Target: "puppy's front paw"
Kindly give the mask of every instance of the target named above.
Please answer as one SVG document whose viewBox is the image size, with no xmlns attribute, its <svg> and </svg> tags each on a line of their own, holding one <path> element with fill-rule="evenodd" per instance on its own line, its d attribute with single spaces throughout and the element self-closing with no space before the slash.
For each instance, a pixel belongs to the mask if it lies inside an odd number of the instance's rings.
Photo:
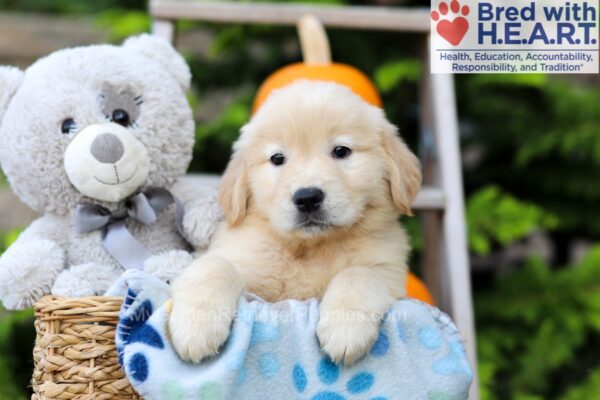
<svg viewBox="0 0 600 400">
<path fill-rule="evenodd" d="M 346 365 L 351 365 L 366 354 L 376 340 L 378 336 L 380 321 L 372 316 L 358 312 L 350 313 L 340 310 L 339 312 L 329 311 L 322 313 L 317 326 L 317 334 L 323 351 L 336 363 L 342 362 Z"/>
<path fill-rule="evenodd" d="M 197 363 L 208 357 L 217 354 L 220 347 L 227 339 L 229 334 L 232 317 L 229 312 L 217 309 L 211 310 L 203 310 L 181 302 L 173 302 L 168 325 L 170 338 L 176 351 L 183 360 Z"/>
</svg>

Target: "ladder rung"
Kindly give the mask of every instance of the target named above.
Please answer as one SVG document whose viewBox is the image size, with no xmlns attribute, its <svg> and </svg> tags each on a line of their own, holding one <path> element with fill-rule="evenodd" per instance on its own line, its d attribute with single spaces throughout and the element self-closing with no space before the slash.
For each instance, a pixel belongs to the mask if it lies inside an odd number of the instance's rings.
<svg viewBox="0 0 600 400">
<path fill-rule="evenodd" d="M 153 0 L 150 4 L 150 12 L 153 18 L 161 20 L 174 20 L 179 19 L 212 22 L 231 23 L 252 23 L 282 25 L 295 25 L 300 16 L 308 13 L 316 15 L 326 26 L 344 28 L 381 30 L 406 31 L 426 33 L 430 31 L 430 15 L 428 9 L 422 8 L 409 8 L 370 6 L 333 6 L 294 4 L 247 3 L 243 2 L 211 2 L 187 0 Z"/>
<path fill-rule="evenodd" d="M 424 186 L 419 193 L 412 207 L 416 210 L 442 210 L 445 208 L 446 200 L 444 192 L 440 189 L 433 187 Z"/>
</svg>

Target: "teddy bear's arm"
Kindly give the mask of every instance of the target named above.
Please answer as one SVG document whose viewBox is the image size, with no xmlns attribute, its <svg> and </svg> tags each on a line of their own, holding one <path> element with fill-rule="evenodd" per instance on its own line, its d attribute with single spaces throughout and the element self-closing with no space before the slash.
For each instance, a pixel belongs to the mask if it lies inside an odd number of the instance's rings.
<svg viewBox="0 0 600 400">
<path fill-rule="evenodd" d="M 192 176 L 188 176 L 178 181 L 173 188 L 173 193 L 182 201 L 185 211 L 182 223 L 183 233 L 186 239 L 197 249 L 205 249 L 209 245 L 214 234 L 219 224 L 223 219 L 223 213 L 218 203 L 218 180 Z"/>
<path fill-rule="evenodd" d="M 0 257 L 0 298 L 5 308 L 10 309 L 23 309 L 31 306 L 44 295 L 48 294 L 56 277 L 66 266 L 66 254 L 64 246 L 67 239 L 64 233 L 68 231 L 68 224 L 65 219 L 57 216 L 46 215 L 34 221 Z"/>
</svg>

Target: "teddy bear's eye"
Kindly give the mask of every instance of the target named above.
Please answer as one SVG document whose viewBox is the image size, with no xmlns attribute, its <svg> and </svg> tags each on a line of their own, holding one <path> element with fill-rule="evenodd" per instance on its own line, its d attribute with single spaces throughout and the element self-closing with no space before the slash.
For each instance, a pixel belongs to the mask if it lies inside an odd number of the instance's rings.
<svg viewBox="0 0 600 400">
<path fill-rule="evenodd" d="M 73 118 L 68 118 L 63 121 L 61 126 L 61 130 L 63 134 L 69 134 L 73 132 L 76 128 L 76 124 Z"/>
<path fill-rule="evenodd" d="M 117 109 L 113 111 L 112 116 L 112 121 L 116 123 L 126 127 L 130 125 L 130 123 L 131 123 L 129 114 L 124 110 L 120 109 Z"/>
</svg>

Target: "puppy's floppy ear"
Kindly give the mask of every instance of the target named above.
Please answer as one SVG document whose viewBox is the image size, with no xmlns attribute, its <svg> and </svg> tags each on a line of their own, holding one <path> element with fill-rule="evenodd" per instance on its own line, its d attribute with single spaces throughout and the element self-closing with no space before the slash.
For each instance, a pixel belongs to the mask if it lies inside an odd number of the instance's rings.
<svg viewBox="0 0 600 400">
<path fill-rule="evenodd" d="M 246 215 L 249 198 L 249 191 L 245 158 L 243 150 L 236 150 L 233 155 L 225 171 L 220 184 L 219 202 L 225 214 L 227 221 L 230 226 L 235 226 L 241 223 Z"/>
<path fill-rule="evenodd" d="M 396 127 L 390 123 L 382 116 L 383 121 L 381 124 L 381 142 L 385 153 L 387 173 L 387 177 L 390 187 L 391 198 L 396 208 L 401 214 L 412 215 L 411 208 L 412 204 L 420 189 L 422 177 L 420 166 L 420 162 L 398 135 Z"/>
<path fill-rule="evenodd" d="M 147 34 L 143 34 L 128 39 L 124 42 L 123 47 L 136 52 L 143 56 L 156 62 L 163 66 L 177 81 L 183 90 L 188 90 L 191 80 L 191 73 L 189 67 L 182 56 L 178 53 L 168 41 L 160 37 Z"/>
<path fill-rule="evenodd" d="M 19 88 L 24 78 L 24 72 L 18 68 L 12 67 L 0 67 L 0 121 L 1 121 L 6 111 L 11 100 Z"/>
</svg>

